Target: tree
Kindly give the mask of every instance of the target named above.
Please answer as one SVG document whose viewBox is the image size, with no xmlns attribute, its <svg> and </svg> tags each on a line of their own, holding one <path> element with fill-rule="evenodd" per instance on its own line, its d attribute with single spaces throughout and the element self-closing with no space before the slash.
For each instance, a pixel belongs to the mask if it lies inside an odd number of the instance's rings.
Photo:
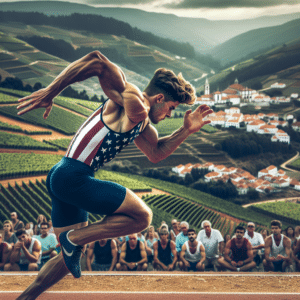
<svg viewBox="0 0 300 300">
<path fill-rule="evenodd" d="M 39 82 L 38 82 L 34 84 L 33 90 L 36 91 L 41 89 L 42 88 L 42 84 Z"/>
</svg>

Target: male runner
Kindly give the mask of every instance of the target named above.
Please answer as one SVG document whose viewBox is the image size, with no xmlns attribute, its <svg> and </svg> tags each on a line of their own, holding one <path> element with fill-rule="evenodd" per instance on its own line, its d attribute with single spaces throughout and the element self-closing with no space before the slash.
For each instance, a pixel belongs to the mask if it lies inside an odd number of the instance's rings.
<svg viewBox="0 0 300 300">
<path fill-rule="evenodd" d="M 63 256 L 59 255 L 48 262 L 41 271 L 36 279 L 18 299 L 34 299 L 44 291 L 64 277 L 69 271 L 76 277 L 81 277 L 80 258 L 82 246 L 86 244 L 97 240 L 122 236 L 142 231 L 150 225 L 152 217 L 152 212 L 143 201 L 130 190 L 115 183 L 98 180 L 93 177 L 95 171 L 105 163 L 111 160 L 121 149 L 134 140 L 136 145 L 148 158 L 151 162 L 156 163 L 171 155 L 188 136 L 200 130 L 203 125 L 211 122 L 203 119 L 213 111 L 206 105 L 201 105 L 193 111 L 189 110 L 185 113 L 183 125 L 169 136 L 158 138 L 157 132 L 151 123 L 155 124 L 170 116 L 172 112 L 180 103 L 192 105 L 196 99 L 195 90 L 180 74 L 176 76 L 173 72 L 165 69 L 158 69 L 145 90 L 141 92 L 136 86 L 126 81 L 125 75 L 120 68 L 111 62 L 98 51 L 94 51 L 71 64 L 47 87 L 19 100 L 20 115 L 36 108 L 45 107 L 44 119 L 48 117 L 52 107 L 54 98 L 67 86 L 94 76 L 98 77 L 101 87 L 109 99 L 92 114 L 79 129 L 72 140 L 65 156 L 61 161 L 52 168 L 48 175 L 47 185 L 52 201 L 52 219 L 55 233 L 60 240 Z M 102 221 L 87 226 L 88 212 L 107 215 Z"/>
</svg>

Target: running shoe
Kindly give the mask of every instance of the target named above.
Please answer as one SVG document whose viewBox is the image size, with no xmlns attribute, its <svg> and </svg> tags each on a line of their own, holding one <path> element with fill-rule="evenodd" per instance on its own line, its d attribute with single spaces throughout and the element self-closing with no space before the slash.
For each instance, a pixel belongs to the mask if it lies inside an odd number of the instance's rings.
<svg viewBox="0 0 300 300">
<path fill-rule="evenodd" d="M 67 268 L 75 278 L 79 278 L 81 275 L 81 266 L 80 262 L 82 246 L 78 245 L 76 245 L 70 241 L 68 237 L 69 233 L 73 231 L 74 230 L 69 230 L 71 231 L 66 231 L 61 233 L 59 236 L 59 240 L 61 247 L 61 251 L 63 254 L 64 261 Z"/>
</svg>

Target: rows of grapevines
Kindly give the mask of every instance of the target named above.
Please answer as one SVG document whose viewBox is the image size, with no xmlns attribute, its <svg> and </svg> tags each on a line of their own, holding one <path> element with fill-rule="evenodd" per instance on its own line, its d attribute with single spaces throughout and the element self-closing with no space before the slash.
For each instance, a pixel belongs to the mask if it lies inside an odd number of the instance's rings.
<svg viewBox="0 0 300 300">
<path fill-rule="evenodd" d="M 19 120 L 24 121 L 28 123 L 45 127 L 53 129 L 67 135 L 71 135 L 75 134 L 77 130 L 86 119 L 86 118 L 74 114 L 61 108 L 54 106 L 48 118 L 46 119 L 43 118 L 44 111 L 43 107 L 29 112 L 21 116 L 17 115 L 17 111 L 16 106 L 0 106 L 0 114 Z"/>
<path fill-rule="evenodd" d="M 57 155 L 28 153 L 0 153 L 0 178 L 2 179 L 11 177 L 26 176 L 33 176 L 43 174 L 47 174 L 49 171 L 62 157 L 61 155 Z"/>
<path fill-rule="evenodd" d="M 17 134 L 13 134 L 5 132 L 0 132 L 0 147 L 3 148 L 25 149 L 45 150 L 56 151 L 59 149 L 55 146 L 43 143 L 32 138 L 27 136 Z"/>
<path fill-rule="evenodd" d="M 65 108 L 69 109 L 73 111 L 81 114 L 88 117 L 92 112 L 91 110 L 78 105 L 74 103 L 70 102 L 70 100 L 64 100 L 56 98 L 54 103 Z"/>
<path fill-rule="evenodd" d="M 67 150 L 68 147 L 72 139 L 64 138 L 62 139 L 50 140 L 48 141 L 44 140 L 44 142 L 57 147 L 61 150 Z"/>
<path fill-rule="evenodd" d="M 202 221 L 209 220 L 212 224 L 213 228 L 220 229 L 220 227 L 215 227 L 218 225 L 222 225 L 217 221 L 220 219 L 220 215 L 217 213 L 204 207 L 189 201 L 184 200 L 184 199 L 169 195 L 154 195 L 143 198 L 146 203 L 156 208 L 157 210 L 161 210 L 174 216 L 178 219 L 187 221 L 190 225 L 195 228 L 200 229 Z"/>
<path fill-rule="evenodd" d="M 236 218 L 246 221 L 246 222 L 251 221 L 257 224 L 264 225 L 262 226 L 270 227 L 270 224 L 273 218 L 264 213 L 260 213 L 256 212 L 250 208 L 245 208 L 231 202 L 218 198 L 206 193 L 181 185 L 147 177 L 136 175 L 126 174 L 129 178 L 133 178 L 138 180 L 152 187 L 168 192 L 172 194 L 205 206 L 229 215 Z M 284 226 L 286 226 L 290 223 L 285 222 Z"/>
</svg>

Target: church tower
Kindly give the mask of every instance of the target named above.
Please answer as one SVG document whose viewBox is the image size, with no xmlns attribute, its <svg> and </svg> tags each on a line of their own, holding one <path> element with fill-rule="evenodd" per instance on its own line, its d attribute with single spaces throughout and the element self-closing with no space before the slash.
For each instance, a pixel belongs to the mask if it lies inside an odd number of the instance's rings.
<svg viewBox="0 0 300 300">
<path fill-rule="evenodd" d="M 237 77 L 234 82 L 236 84 L 238 84 L 239 83 Z"/>
<path fill-rule="evenodd" d="M 210 88 L 209 83 L 207 78 L 206 77 L 205 87 L 205 91 L 204 95 L 209 95 L 210 93 Z"/>
</svg>

